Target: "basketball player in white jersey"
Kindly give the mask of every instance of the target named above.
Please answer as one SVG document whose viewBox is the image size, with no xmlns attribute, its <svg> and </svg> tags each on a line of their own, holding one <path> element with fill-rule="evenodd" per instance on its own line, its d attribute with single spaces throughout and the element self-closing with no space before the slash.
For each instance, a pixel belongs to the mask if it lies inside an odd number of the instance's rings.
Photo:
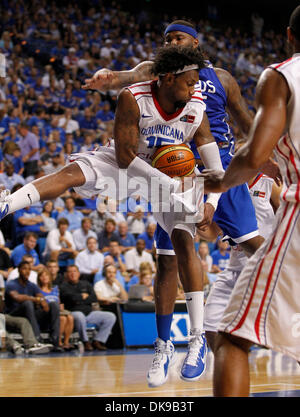
<svg viewBox="0 0 300 417">
<path fill-rule="evenodd" d="M 235 284 L 248 259 L 241 247 L 230 240 L 231 246 L 229 263 L 226 269 L 218 274 L 217 278 L 212 287 L 207 298 L 204 311 L 204 328 L 208 344 L 212 351 L 214 351 L 215 341 L 219 324 L 230 297 Z M 271 233 L 274 225 L 275 213 L 279 207 L 280 199 L 281 186 L 277 185 L 273 179 L 261 173 L 249 181 L 249 191 L 255 210 L 260 235 L 266 240 Z M 244 144 L 239 141 L 238 146 Z M 236 145 L 236 150 L 239 148 Z"/>
<path fill-rule="evenodd" d="M 249 180 L 255 175 L 274 150 L 277 157 L 283 181 L 280 206 L 276 214 L 274 229 L 271 235 L 248 261 L 237 281 L 219 327 L 219 332 L 216 340 L 214 368 L 214 396 L 249 396 L 250 383 L 248 357 L 249 348 L 252 343 L 265 346 L 288 355 L 300 362 L 300 336 L 299 332 L 300 290 L 299 270 L 300 212 L 300 60 L 300 5 L 291 14 L 287 34 L 288 42 L 292 49 L 292 55 L 288 60 L 265 69 L 258 81 L 256 97 L 257 101 L 257 112 L 252 126 L 247 144 L 235 155 L 225 173 L 218 176 L 207 173 L 205 181 L 206 191 L 224 192 L 231 187 Z"/>
<path fill-rule="evenodd" d="M 189 143 L 193 138 L 206 168 L 223 169 L 217 145 L 211 133 L 200 90 L 195 90 L 195 85 L 199 78 L 199 69 L 205 65 L 200 50 L 190 47 L 171 46 L 163 48 L 156 55 L 154 71 L 159 77 L 158 81 L 151 81 L 132 86 L 122 91 L 119 95 L 114 126 L 115 149 L 103 147 L 96 151 L 73 155 L 71 159 L 71 163 L 58 172 L 41 178 L 32 182 L 6 198 L 4 194 L 0 209 L 0 218 L 17 210 L 42 200 L 54 199 L 70 188 L 76 188 L 79 194 L 90 197 L 98 193 L 104 195 L 108 184 L 108 179 L 112 179 L 118 190 L 123 191 L 123 197 L 127 197 L 129 190 L 120 190 L 120 169 L 126 169 L 127 176 L 131 179 L 143 178 L 149 185 L 154 178 L 158 178 L 162 186 L 167 190 L 178 187 L 178 181 L 167 176 L 151 166 L 151 152 L 155 153 L 156 147 L 149 147 L 149 143 L 156 145 Z M 185 292 L 196 291 L 203 292 L 203 280 L 201 264 L 194 247 L 193 238 L 196 228 L 195 224 L 199 218 L 198 206 L 188 207 L 184 199 L 182 215 L 190 217 L 187 224 L 184 217 L 178 218 L 178 213 L 159 212 L 154 214 L 158 221 L 171 238 L 175 251 L 178 255 L 179 275 Z M 174 362 L 174 346 L 170 341 L 165 344 L 158 340 L 156 344 L 157 355 L 163 356 L 167 362 Z M 164 383 L 168 375 L 168 366 L 163 366 L 154 374 L 149 371 L 148 380 L 149 385 L 156 386 Z M 166 203 L 181 197 L 182 193 L 169 193 Z M 199 302 L 200 314 L 198 320 L 203 331 L 203 303 Z M 156 196 L 151 195 L 150 203 Z M 114 200 L 120 199 L 113 195 Z"/>
</svg>

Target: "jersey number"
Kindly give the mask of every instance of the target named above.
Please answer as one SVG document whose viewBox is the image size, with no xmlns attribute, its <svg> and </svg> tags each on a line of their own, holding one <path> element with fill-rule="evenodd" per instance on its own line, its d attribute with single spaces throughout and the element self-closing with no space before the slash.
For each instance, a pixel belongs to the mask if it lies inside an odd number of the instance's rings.
<svg viewBox="0 0 300 417">
<path fill-rule="evenodd" d="M 148 143 L 148 144 L 147 148 L 159 147 L 165 144 L 167 144 L 171 143 L 171 144 L 175 143 L 175 140 L 173 139 L 167 139 L 167 138 L 152 136 L 150 136 L 145 139 Z"/>
</svg>

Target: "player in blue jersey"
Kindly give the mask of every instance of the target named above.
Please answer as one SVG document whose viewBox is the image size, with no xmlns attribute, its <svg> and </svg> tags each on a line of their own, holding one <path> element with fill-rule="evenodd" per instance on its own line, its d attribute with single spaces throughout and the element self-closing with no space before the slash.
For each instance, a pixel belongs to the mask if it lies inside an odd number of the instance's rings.
<svg viewBox="0 0 300 417">
<path fill-rule="evenodd" d="M 226 169 L 232 159 L 234 148 L 234 141 L 228 122 L 227 107 L 244 134 L 247 135 L 252 122 L 252 118 L 241 96 L 239 87 L 235 79 L 226 71 L 220 68 L 214 68 L 208 61 L 206 68 L 201 69 L 199 73 L 199 81 L 206 106 L 206 111 L 210 124 L 211 131 L 219 147 L 223 168 Z M 222 230 L 224 235 L 227 235 L 244 249 L 247 254 L 253 254 L 264 240 L 259 234 L 253 205 L 246 184 L 234 188 L 221 195 L 209 195 L 206 201 L 204 221 L 198 226 L 203 238 L 207 237 L 208 228 L 214 220 Z M 166 232 L 158 224 L 156 232 L 156 241 L 158 265 L 157 278 L 155 282 L 155 293 L 156 319 L 158 338 L 166 343 L 170 340 L 172 318 L 177 291 L 177 283 L 178 269 L 176 256 L 171 242 Z M 206 342 L 203 336 L 203 319 L 200 306 L 203 301 L 203 292 L 191 290 L 185 294 L 191 329 L 188 352 L 181 368 L 181 378 L 190 382 L 199 379 L 204 370 L 205 364 Z M 97 71 L 93 77 L 87 80 L 83 88 L 96 89 L 103 91 L 121 88 L 133 83 L 149 80 L 153 77 L 151 70 L 153 63 L 149 61 L 138 64 L 133 70 L 117 72 L 104 69 Z M 186 21 L 179 20 L 171 23 L 165 30 L 165 44 L 192 45 L 199 48 L 198 35 L 192 24 Z M 169 363 L 167 355 L 160 349 L 155 355 L 152 365 L 160 374 L 162 368 L 167 368 Z M 200 158 L 194 146 L 195 158 Z M 198 165 L 201 171 L 202 161 Z"/>
</svg>

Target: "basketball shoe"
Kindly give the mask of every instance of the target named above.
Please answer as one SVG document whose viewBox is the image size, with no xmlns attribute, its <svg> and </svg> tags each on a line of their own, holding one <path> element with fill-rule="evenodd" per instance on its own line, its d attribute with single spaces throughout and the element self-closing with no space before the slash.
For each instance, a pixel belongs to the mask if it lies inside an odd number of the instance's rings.
<svg viewBox="0 0 300 417">
<path fill-rule="evenodd" d="M 1 220 L 8 214 L 9 208 L 9 201 L 10 191 L 6 189 L 2 189 L 1 191 L 0 189 L 0 220 Z"/>
<path fill-rule="evenodd" d="M 188 351 L 182 366 L 180 375 L 183 380 L 188 381 L 194 381 L 198 380 L 201 376 L 205 369 L 206 362 L 207 346 L 206 339 L 203 333 L 191 330 L 189 343 L 188 346 Z"/>
<path fill-rule="evenodd" d="M 157 338 L 154 344 L 155 352 L 153 360 L 147 375 L 147 380 L 149 387 L 157 387 L 165 383 L 168 378 L 169 372 L 170 367 L 175 364 L 176 358 L 176 354 L 174 346 L 170 340 L 165 342 L 159 338 Z"/>
</svg>

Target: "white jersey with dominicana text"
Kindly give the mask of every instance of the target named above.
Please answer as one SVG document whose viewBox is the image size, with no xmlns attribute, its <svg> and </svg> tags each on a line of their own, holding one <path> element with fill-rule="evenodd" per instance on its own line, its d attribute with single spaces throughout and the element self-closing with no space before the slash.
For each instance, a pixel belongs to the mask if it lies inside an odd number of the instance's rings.
<svg viewBox="0 0 300 417">
<path fill-rule="evenodd" d="M 156 81 L 148 81 L 135 84 L 128 88 L 135 98 L 140 110 L 140 120 L 139 124 L 140 130 L 140 135 L 139 146 L 137 156 L 151 164 L 151 157 L 158 147 L 166 145 L 187 144 L 191 141 L 197 129 L 201 123 L 206 106 L 203 100 L 200 89 L 196 89 L 191 100 L 182 108 L 178 109 L 174 114 L 166 114 L 159 104 L 154 93 L 154 88 Z"/>
<path fill-rule="evenodd" d="M 275 149 L 277 155 L 281 173 L 284 181 L 282 193 L 282 199 L 285 201 L 296 202 L 300 202 L 300 122 L 299 124 L 300 116 L 300 53 L 295 54 L 289 59 L 279 64 L 275 64 L 270 67 L 281 73 L 287 81 L 291 95 L 289 101 L 287 108 L 286 134 L 280 139 Z"/>
</svg>

